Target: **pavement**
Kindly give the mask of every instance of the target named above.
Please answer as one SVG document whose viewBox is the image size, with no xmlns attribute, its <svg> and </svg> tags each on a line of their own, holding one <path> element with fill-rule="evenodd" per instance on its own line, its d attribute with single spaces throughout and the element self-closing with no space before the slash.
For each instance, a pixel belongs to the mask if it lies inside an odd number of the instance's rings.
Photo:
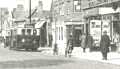
<svg viewBox="0 0 120 69">
<path fill-rule="evenodd" d="M 99 52 L 93 51 L 95 52 L 89 52 L 88 48 L 85 53 L 82 52 L 82 48 L 78 47 L 77 47 L 75 48 L 74 49 L 72 55 L 72 57 L 79 59 L 84 59 L 88 60 L 97 61 L 105 63 L 113 64 L 120 65 L 120 53 L 118 52 L 109 52 L 108 55 L 108 60 L 102 60 L 102 56 L 101 52 L 97 51 Z M 48 50 L 41 52 L 46 55 L 53 55 L 53 51 L 51 50 Z M 63 53 L 61 54 L 60 52 L 58 56 L 63 56 L 64 54 Z"/>
</svg>

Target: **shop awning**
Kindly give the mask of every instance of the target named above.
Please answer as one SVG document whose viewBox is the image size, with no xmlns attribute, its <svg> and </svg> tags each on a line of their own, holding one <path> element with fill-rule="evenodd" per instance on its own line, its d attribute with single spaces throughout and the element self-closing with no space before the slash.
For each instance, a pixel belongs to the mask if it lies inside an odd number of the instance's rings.
<svg viewBox="0 0 120 69">
<path fill-rule="evenodd" d="M 47 23 L 44 21 L 40 21 L 35 24 L 35 28 L 41 28 L 42 27 L 44 23 Z"/>
</svg>

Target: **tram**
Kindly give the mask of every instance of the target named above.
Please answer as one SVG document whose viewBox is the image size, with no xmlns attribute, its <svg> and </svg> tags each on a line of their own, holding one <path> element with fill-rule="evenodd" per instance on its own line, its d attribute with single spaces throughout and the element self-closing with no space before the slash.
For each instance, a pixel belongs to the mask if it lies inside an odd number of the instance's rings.
<svg viewBox="0 0 120 69">
<path fill-rule="evenodd" d="M 21 27 L 19 28 L 20 27 L 12 29 L 11 30 L 10 43 L 9 41 L 10 45 L 10 49 L 16 49 L 14 50 L 22 49 L 29 50 L 29 49 L 33 50 L 37 50 L 39 48 L 40 36 L 40 29 L 32 28 Z"/>
</svg>

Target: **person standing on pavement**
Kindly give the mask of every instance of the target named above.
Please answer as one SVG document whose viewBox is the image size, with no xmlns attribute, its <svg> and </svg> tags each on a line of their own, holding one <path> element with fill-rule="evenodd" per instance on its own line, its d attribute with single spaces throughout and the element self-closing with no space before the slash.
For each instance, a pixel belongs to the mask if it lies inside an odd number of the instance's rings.
<svg viewBox="0 0 120 69">
<path fill-rule="evenodd" d="M 83 49 L 84 54 L 85 53 L 86 47 L 86 34 L 84 32 L 81 37 L 81 46 Z"/>
<path fill-rule="evenodd" d="M 54 44 L 53 55 L 58 55 L 58 47 L 57 43 Z"/>
<path fill-rule="evenodd" d="M 104 31 L 102 36 L 101 39 L 100 44 L 100 48 L 103 58 L 103 60 L 107 60 L 107 53 L 109 52 L 110 40 L 109 36 L 107 35 L 107 31 Z"/>
<path fill-rule="evenodd" d="M 71 34 L 67 42 L 67 45 L 65 51 L 65 57 L 69 56 L 70 58 L 71 56 L 71 54 L 73 50 L 73 39 Z"/>
<path fill-rule="evenodd" d="M 89 33 L 86 39 L 87 43 L 86 41 L 87 46 L 91 52 L 91 50 L 93 45 L 93 38 Z"/>
</svg>

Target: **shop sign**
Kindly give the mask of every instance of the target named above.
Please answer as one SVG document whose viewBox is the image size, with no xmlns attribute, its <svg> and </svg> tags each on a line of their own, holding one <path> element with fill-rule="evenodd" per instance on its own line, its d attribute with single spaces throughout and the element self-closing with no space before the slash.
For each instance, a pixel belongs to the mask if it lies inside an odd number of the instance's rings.
<svg viewBox="0 0 120 69">
<path fill-rule="evenodd" d="M 106 4 L 119 1 L 120 0 L 96 0 L 98 1 L 98 5 L 102 4 Z"/>
<path fill-rule="evenodd" d="M 98 15 L 99 13 L 99 8 L 91 8 L 93 9 L 86 10 L 85 15 L 85 16 L 89 16 Z"/>
<path fill-rule="evenodd" d="M 103 15 L 102 18 L 104 20 L 112 20 L 113 16 L 114 15 Z"/>
<path fill-rule="evenodd" d="M 75 27 L 75 29 L 83 29 L 82 26 L 80 27 Z"/>
</svg>

